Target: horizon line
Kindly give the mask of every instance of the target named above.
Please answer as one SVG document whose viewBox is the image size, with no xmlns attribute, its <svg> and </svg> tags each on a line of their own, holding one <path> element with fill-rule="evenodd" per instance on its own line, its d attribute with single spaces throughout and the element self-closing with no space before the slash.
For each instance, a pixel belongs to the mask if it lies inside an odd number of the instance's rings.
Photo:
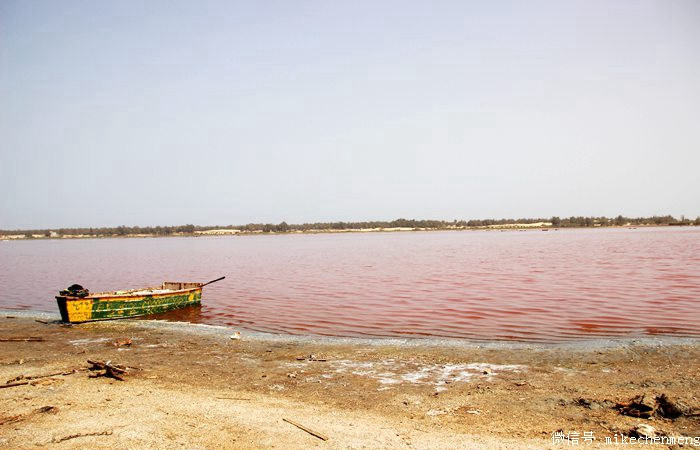
<svg viewBox="0 0 700 450">
<path fill-rule="evenodd" d="M 680 220 L 671 214 L 644 216 L 625 216 L 621 214 L 615 216 L 574 216 L 524 217 L 508 218 L 454 219 L 450 220 L 442 219 L 412 219 L 400 218 L 389 220 L 343 220 L 288 223 L 284 220 L 278 223 L 268 222 L 253 222 L 221 225 L 217 224 L 211 225 L 198 225 L 190 223 L 175 225 L 136 225 L 96 226 L 24 228 L 7 229 L 0 228 L 0 233 L 19 232 L 74 230 L 83 230 L 90 229 L 94 230 L 159 228 L 163 229 L 189 227 L 197 229 L 205 229 L 258 226 L 262 227 L 269 226 L 285 226 L 290 228 L 301 227 L 307 227 L 311 225 L 334 225 L 343 224 L 347 225 L 370 224 L 392 224 L 396 226 L 396 222 L 424 223 L 429 222 L 437 224 L 449 224 L 475 222 L 518 223 L 516 222 L 530 223 L 548 220 L 558 219 L 564 222 L 569 221 L 594 220 L 625 220 L 640 221 L 658 219 L 664 219 L 669 222 L 700 222 L 700 215 L 694 219 L 684 214 L 680 214 Z"/>
</svg>

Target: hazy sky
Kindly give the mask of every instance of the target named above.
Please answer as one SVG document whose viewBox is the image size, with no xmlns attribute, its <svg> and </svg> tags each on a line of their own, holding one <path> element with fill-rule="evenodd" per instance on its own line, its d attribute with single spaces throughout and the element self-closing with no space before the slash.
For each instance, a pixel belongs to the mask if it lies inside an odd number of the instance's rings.
<svg viewBox="0 0 700 450">
<path fill-rule="evenodd" d="M 0 228 L 182 224 L 224 224 L 414 218 L 451 219 L 585 215 L 700 215 L 700 1 L 392 1 L 146 1 L 0 1 Z"/>
</svg>

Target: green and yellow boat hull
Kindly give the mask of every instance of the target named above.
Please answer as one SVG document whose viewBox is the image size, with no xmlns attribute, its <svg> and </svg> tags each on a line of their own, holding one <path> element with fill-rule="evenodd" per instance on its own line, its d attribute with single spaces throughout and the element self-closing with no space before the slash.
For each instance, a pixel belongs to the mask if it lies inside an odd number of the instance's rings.
<svg viewBox="0 0 700 450">
<path fill-rule="evenodd" d="M 202 283 L 164 282 L 161 287 L 140 289 L 128 291 L 117 291 L 92 294 L 84 298 L 65 296 L 56 297 L 62 321 L 70 323 L 74 323 L 134 317 L 160 313 L 188 306 L 200 304 L 202 295 Z"/>
</svg>

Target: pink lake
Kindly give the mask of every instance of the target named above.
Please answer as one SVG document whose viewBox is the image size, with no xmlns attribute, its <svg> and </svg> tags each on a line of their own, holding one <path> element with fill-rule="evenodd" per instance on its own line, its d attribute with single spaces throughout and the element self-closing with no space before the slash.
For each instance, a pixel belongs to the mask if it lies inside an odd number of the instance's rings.
<svg viewBox="0 0 700 450">
<path fill-rule="evenodd" d="M 223 237 L 0 241 L 0 308 L 57 312 L 54 297 L 58 290 L 76 282 L 96 291 L 158 285 L 162 280 L 207 281 L 226 274 L 227 279 L 205 288 L 202 308 L 191 308 L 158 316 L 169 320 L 182 320 L 276 333 L 340 336 L 407 337 L 441 336 L 481 340 L 505 340 L 554 342 L 605 337 L 636 337 L 654 335 L 700 337 L 700 227 L 669 228 L 490 231 L 363 233 Z"/>
</svg>

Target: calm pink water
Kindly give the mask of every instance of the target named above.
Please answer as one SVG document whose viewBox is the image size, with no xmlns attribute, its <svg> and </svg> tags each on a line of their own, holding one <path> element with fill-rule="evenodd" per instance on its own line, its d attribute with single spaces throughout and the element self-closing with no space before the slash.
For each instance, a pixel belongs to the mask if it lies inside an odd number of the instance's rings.
<svg viewBox="0 0 700 450">
<path fill-rule="evenodd" d="M 205 288 L 203 306 L 166 314 L 165 318 L 236 326 L 260 331 L 343 336 L 445 336 L 484 340 L 558 341 L 607 336 L 639 336 L 663 334 L 700 337 L 700 228 L 661 228 L 653 229 L 610 229 L 509 232 L 487 231 L 179 238 L 67 240 L 0 242 L 0 308 L 57 311 L 53 297 L 57 291 L 77 281 L 93 291 L 120 289 L 159 284 L 163 280 L 205 281 L 225 274 L 228 279 Z"/>
</svg>

